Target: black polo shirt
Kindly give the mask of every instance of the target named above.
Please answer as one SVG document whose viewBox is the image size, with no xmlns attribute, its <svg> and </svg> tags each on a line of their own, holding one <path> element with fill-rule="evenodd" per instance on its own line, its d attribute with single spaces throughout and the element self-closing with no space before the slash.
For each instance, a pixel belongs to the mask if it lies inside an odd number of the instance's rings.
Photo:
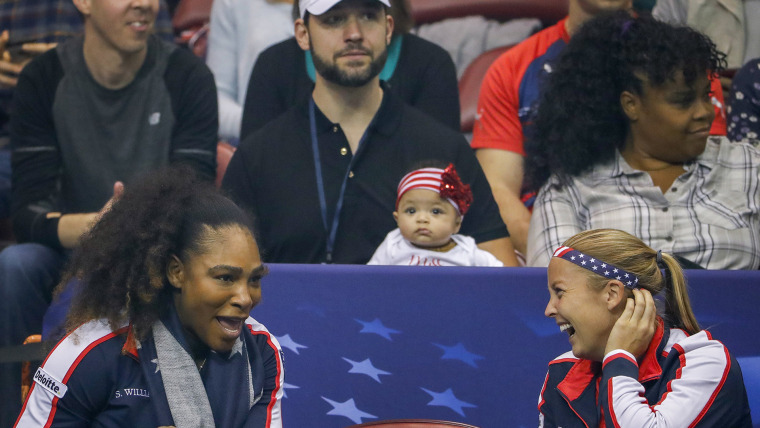
<svg viewBox="0 0 760 428">
<path fill-rule="evenodd" d="M 471 236 L 479 243 L 509 236 L 488 183 L 471 149 L 462 135 L 445 127 L 423 113 L 405 104 L 390 91 L 384 90 L 383 101 L 356 154 L 352 153 L 347 140 L 339 124 L 331 123 L 315 105 L 315 119 L 327 210 L 328 226 L 331 226 L 343 179 L 350 166 L 332 257 L 334 263 L 366 263 L 388 232 L 397 227 L 391 213 L 395 210 L 396 191 L 399 180 L 421 161 L 436 160 L 454 163 L 463 181 L 472 186 L 474 202 L 464 219 L 460 233 Z M 328 235 L 323 222 L 316 181 L 316 171 L 309 128 L 309 99 L 304 99 L 287 112 L 243 140 L 228 166 L 222 186 L 237 203 L 254 215 L 263 261 L 281 263 L 320 263 L 326 261 L 326 244 Z"/>
</svg>

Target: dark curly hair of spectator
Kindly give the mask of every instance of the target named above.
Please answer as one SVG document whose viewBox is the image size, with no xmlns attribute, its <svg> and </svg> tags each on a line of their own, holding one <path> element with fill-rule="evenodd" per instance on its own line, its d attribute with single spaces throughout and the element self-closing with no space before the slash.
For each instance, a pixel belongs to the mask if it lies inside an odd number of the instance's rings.
<svg viewBox="0 0 760 428">
<path fill-rule="evenodd" d="M 63 276 L 61 285 L 76 277 L 80 283 L 66 322 L 66 331 L 72 331 L 85 322 L 95 319 L 107 319 L 114 330 L 127 319 L 131 322 L 138 340 L 144 337 L 172 295 L 166 272 L 168 262 L 174 254 L 185 263 L 191 255 L 203 254 L 205 245 L 204 238 L 209 227 L 213 230 L 233 226 L 252 231 L 252 224 L 248 215 L 211 185 L 201 180 L 188 167 L 173 167 L 151 173 L 138 182 L 128 186 L 123 194 L 83 238 Z"/>
<path fill-rule="evenodd" d="M 552 173 L 557 174 L 561 182 L 585 172 L 595 165 L 613 159 L 616 150 L 623 147 L 630 124 L 620 105 L 620 94 L 625 91 L 641 95 L 643 90 L 643 76 L 651 87 L 658 87 L 674 79 L 677 73 L 683 73 L 684 81 L 688 86 L 705 73 L 712 75 L 722 70 L 725 65 L 725 57 L 708 37 L 688 27 L 675 27 L 647 16 L 633 17 L 626 12 L 620 11 L 600 16 L 586 23 L 573 37 L 559 58 L 547 80 L 535 118 L 533 141 L 526 145 L 526 181 L 531 188 L 537 190 L 547 181 Z"/>
</svg>

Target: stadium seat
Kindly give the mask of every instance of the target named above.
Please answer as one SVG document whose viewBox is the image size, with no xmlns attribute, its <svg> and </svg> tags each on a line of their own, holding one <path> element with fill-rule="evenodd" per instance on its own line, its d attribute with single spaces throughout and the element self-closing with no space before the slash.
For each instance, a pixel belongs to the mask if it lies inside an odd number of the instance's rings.
<svg viewBox="0 0 760 428">
<path fill-rule="evenodd" d="M 175 10 L 172 20 L 173 29 L 176 36 L 175 41 L 179 44 L 187 47 L 197 56 L 205 59 L 207 37 L 209 26 L 210 16 L 213 0 L 180 0 Z"/>
<path fill-rule="evenodd" d="M 221 187 L 222 180 L 225 173 L 228 165 L 236 149 L 235 147 L 228 143 L 224 141 L 219 141 L 217 147 L 217 169 L 215 183 L 217 188 Z"/>
<path fill-rule="evenodd" d="M 544 26 L 550 25 L 560 20 L 568 13 L 568 0 L 408 0 L 411 8 L 413 17 L 417 25 L 434 22 L 449 18 L 477 15 L 501 21 L 505 21 L 510 19 L 535 17 L 541 20 Z"/>
<path fill-rule="evenodd" d="M 477 105 L 481 84 L 489 67 L 498 57 L 513 46 L 503 46 L 485 52 L 472 61 L 465 71 L 460 79 L 458 84 L 460 101 L 461 131 L 464 133 L 472 132 L 477 113 Z"/>
</svg>

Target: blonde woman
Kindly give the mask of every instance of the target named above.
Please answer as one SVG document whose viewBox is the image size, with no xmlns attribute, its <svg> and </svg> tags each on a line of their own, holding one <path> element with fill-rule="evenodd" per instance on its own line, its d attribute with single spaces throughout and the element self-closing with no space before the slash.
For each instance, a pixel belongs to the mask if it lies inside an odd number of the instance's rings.
<svg viewBox="0 0 760 428">
<path fill-rule="evenodd" d="M 554 253 L 548 268 L 548 284 L 550 296 L 544 315 L 555 319 L 560 329 L 568 334 L 572 350 L 552 360 L 539 398 L 540 426 L 545 427 L 681 427 L 692 426 L 752 427 L 750 411 L 740 368 L 725 346 L 699 327 L 691 308 L 684 275 L 677 261 L 670 255 L 650 248 L 637 238 L 625 232 L 612 229 L 600 229 L 582 232 L 565 241 Z M 665 305 L 659 312 L 653 296 L 661 295 Z"/>
</svg>

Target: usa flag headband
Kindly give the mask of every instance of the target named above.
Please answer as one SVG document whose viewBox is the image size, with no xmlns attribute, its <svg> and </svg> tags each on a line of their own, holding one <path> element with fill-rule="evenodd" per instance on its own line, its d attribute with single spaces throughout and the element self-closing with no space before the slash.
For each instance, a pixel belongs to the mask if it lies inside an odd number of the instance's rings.
<svg viewBox="0 0 760 428">
<path fill-rule="evenodd" d="M 416 189 L 424 189 L 434 191 L 454 206 L 458 213 L 462 216 L 466 213 L 473 199 L 471 190 L 469 185 L 463 183 L 454 168 L 453 164 L 449 164 L 446 169 L 434 168 L 424 168 L 413 171 L 404 176 L 398 185 L 397 192 L 396 208 L 397 210 L 401 198 L 406 192 Z"/>
<path fill-rule="evenodd" d="M 627 271 L 584 254 L 581 252 L 570 247 L 562 246 L 554 252 L 553 256 L 561 258 L 590 271 L 604 277 L 621 281 L 626 287 L 631 289 L 638 288 L 639 278 L 634 274 Z"/>
</svg>

